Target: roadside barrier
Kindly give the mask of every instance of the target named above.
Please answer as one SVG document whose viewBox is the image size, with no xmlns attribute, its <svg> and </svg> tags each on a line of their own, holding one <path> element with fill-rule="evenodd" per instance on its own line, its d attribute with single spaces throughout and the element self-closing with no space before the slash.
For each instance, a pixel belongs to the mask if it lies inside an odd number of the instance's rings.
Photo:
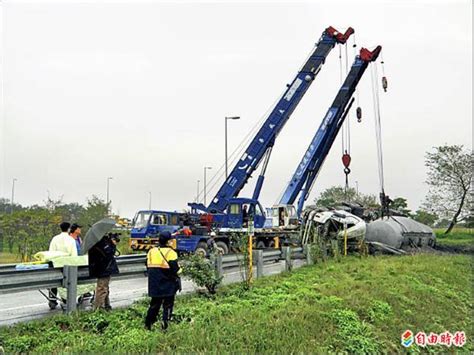
<svg viewBox="0 0 474 355">
<path fill-rule="evenodd" d="M 15 270 L 15 264 L 0 265 L 0 294 L 15 293 L 30 290 L 63 287 L 67 288 L 67 294 L 66 313 L 70 313 L 76 310 L 77 288 L 77 284 L 91 283 L 95 281 L 95 278 L 89 278 L 88 266 L 65 266 L 62 268 L 56 268 L 25 270 Z M 285 260 L 285 270 L 291 270 L 292 259 L 300 259 L 305 258 L 306 253 L 300 248 L 283 247 L 282 250 L 253 250 L 253 263 L 256 267 L 256 272 L 257 278 L 262 277 L 264 265 L 278 262 L 281 260 Z M 120 273 L 114 276 L 114 280 L 120 280 L 138 277 L 145 277 L 146 265 L 146 254 L 141 255 L 128 255 L 120 256 L 116 258 Z M 211 257 L 211 261 L 214 265 L 219 276 L 223 276 L 228 273 L 233 269 L 239 268 L 243 265 L 244 259 L 244 255 L 240 254 L 231 254 L 227 255 L 215 255 Z"/>
</svg>

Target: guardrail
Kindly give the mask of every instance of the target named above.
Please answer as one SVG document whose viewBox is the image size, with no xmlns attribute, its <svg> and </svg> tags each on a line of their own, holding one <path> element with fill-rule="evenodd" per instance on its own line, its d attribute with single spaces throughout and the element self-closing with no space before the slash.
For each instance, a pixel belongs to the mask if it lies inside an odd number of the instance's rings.
<svg viewBox="0 0 474 355">
<path fill-rule="evenodd" d="M 76 310 L 77 288 L 77 284 L 92 283 L 96 278 L 90 278 L 87 266 L 65 266 L 62 268 L 56 268 L 24 270 L 15 270 L 15 264 L 8 265 L 0 265 L 0 294 L 11 293 L 46 288 L 65 287 L 67 290 L 67 297 L 66 312 L 69 313 Z M 280 250 L 270 250 L 266 251 L 258 250 L 253 251 L 253 265 L 256 265 L 256 273 L 258 278 L 263 276 L 263 268 L 265 264 L 274 263 L 285 259 L 285 270 L 291 270 L 291 259 L 300 259 L 303 254 L 303 248 L 295 248 L 285 247 Z M 145 277 L 146 265 L 146 254 L 141 255 L 130 255 L 120 256 L 116 258 L 120 273 L 114 276 L 114 280 L 121 279 L 127 279 L 139 276 Z M 214 265 L 219 276 L 223 276 L 230 270 L 243 266 L 244 256 L 241 254 L 232 254 L 230 255 L 217 255 L 212 257 L 211 261 Z"/>
</svg>

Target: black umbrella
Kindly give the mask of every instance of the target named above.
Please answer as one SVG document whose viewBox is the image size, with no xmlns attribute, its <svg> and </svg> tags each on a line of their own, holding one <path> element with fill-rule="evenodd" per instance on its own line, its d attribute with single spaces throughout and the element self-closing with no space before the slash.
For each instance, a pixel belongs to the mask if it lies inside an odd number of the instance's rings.
<svg viewBox="0 0 474 355">
<path fill-rule="evenodd" d="M 81 251 L 82 255 L 86 254 L 88 250 L 89 250 L 102 239 L 105 234 L 107 233 L 115 226 L 116 222 L 114 219 L 108 218 L 104 218 L 93 225 L 88 231 L 85 236 L 83 244 L 81 246 Z"/>
</svg>

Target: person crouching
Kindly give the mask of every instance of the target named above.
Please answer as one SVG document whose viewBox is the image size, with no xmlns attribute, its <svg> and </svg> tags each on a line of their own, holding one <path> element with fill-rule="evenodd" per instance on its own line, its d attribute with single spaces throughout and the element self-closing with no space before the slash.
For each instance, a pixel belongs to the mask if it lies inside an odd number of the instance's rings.
<svg viewBox="0 0 474 355">
<path fill-rule="evenodd" d="M 147 256 L 148 284 L 148 294 L 151 298 L 150 305 L 145 320 L 145 325 L 146 329 L 151 330 L 152 325 L 156 322 L 158 314 L 163 304 L 162 324 L 161 325 L 163 330 L 167 329 L 173 308 L 175 295 L 179 288 L 179 280 L 178 273 L 180 269 L 178 262 L 178 256 L 175 250 L 168 246 L 170 240 L 173 238 L 169 232 L 161 232 L 159 238 L 159 246 L 151 248 Z"/>
</svg>

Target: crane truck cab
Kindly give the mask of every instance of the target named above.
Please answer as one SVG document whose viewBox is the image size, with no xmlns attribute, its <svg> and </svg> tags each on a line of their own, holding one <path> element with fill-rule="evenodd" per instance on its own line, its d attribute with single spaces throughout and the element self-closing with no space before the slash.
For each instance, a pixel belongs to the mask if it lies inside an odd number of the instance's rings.
<svg viewBox="0 0 474 355">
<path fill-rule="evenodd" d="M 298 228 L 299 224 L 299 220 L 296 212 L 296 208 L 290 204 L 276 204 L 271 209 L 271 215 L 272 227 L 282 229 L 287 228 L 291 229 Z"/>
<path fill-rule="evenodd" d="M 132 221 L 132 226 L 129 244 L 132 250 L 145 250 L 150 248 L 153 246 L 158 244 L 158 237 L 160 232 L 166 232 L 174 233 L 180 229 L 183 225 L 183 213 L 154 210 L 143 210 L 136 213 Z"/>
<path fill-rule="evenodd" d="M 258 201 L 250 198 L 234 198 L 229 200 L 223 226 L 224 228 L 239 229 L 245 229 L 249 227 L 249 222 L 253 220 L 254 228 L 264 228 L 266 218 L 264 210 Z"/>
</svg>

